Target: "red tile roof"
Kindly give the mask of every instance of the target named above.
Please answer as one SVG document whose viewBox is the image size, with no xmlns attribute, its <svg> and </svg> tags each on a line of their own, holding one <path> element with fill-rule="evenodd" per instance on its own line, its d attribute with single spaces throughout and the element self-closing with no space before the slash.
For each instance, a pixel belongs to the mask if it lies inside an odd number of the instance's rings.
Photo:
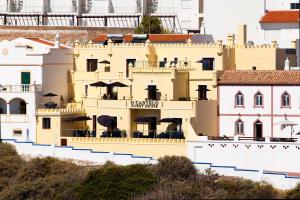
<svg viewBox="0 0 300 200">
<path fill-rule="evenodd" d="M 38 38 L 26 38 L 28 39 L 39 43 L 54 47 L 55 44 L 52 42 Z M 65 49 L 67 48 L 63 46 L 59 46 L 61 47 L 60 48 Z"/>
<path fill-rule="evenodd" d="M 187 34 L 150 34 L 148 37 L 148 39 L 152 42 L 185 42 L 189 39 L 193 39 L 192 38 L 193 35 Z"/>
<path fill-rule="evenodd" d="M 268 70 L 270 71 L 224 71 L 218 83 L 220 85 L 300 85 L 300 71 L 286 71 L 282 70 L 272 71 Z"/>
<path fill-rule="evenodd" d="M 269 11 L 260 19 L 260 23 L 296 23 L 300 22 L 300 12 L 299 10 L 293 11 L 295 10 L 291 10 L 287 11 Z"/>
<path fill-rule="evenodd" d="M 95 39 L 94 37 L 93 42 L 97 42 L 95 43 L 101 42 L 105 42 L 107 39 L 107 35 L 105 34 L 100 34 L 102 35 L 98 35 Z"/>
</svg>

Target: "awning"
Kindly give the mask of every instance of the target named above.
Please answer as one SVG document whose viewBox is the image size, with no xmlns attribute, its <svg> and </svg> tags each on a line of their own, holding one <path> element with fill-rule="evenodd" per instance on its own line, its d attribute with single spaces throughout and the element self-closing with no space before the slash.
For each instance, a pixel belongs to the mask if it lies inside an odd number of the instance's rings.
<svg viewBox="0 0 300 200">
<path fill-rule="evenodd" d="M 156 121 L 156 117 L 139 117 L 135 119 L 135 122 L 142 123 L 148 123 L 155 122 Z"/>
<path fill-rule="evenodd" d="M 101 115 L 103 116 L 99 116 L 97 119 L 97 122 L 101 125 L 105 127 L 115 127 L 117 124 L 117 122 L 115 118 L 111 116 L 105 115 Z"/>
<path fill-rule="evenodd" d="M 160 122 L 169 123 L 182 124 L 182 118 L 164 118 L 159 121 Z"/>
<path fill-rule="evenodd" d="M 212 91 L 210 89 L 202 90 L 200 88 L 196 90 L 194 91 Z"/>
<path fill-rule="evenodd" d="M 52 93 L 48 93 L 42 96 L 46 97 L 50 97 L 59 96 L 56 94 Z"/>
<path fill-rule="evenodd" d="M 87 116 L 75 116 L 77 117 L 73 117 L 65 120 L 63 121 L 74 121 L 72 122 L 79 121 L 86 121 L 91 120 L 91 118 Z"/>
<path fill-rule="evenodd" d="M 97 87 L 107 87 L 108 85 L 108 84 L 101 81 L 98 82 L 90 84 L 90 86 Z"/>
<path fill-rule="evenodd" d="M 115 87 L 129 87 L 129 86 L 124 84 L 120 82 L 116 82 L 109 84 L 110 86 Z"/>
</svg>

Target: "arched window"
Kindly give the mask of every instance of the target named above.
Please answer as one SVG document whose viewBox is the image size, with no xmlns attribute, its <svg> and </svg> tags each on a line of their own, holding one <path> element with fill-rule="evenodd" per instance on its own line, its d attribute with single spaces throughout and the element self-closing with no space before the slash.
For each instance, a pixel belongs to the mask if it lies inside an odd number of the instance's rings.
<svg viewBox="0 0 300 200">
<path fill-rule="evenodd" d="M 290 107 L 291 105 L 291 98 L 289 94 L 290 93 L 284 92 L 281 96 L 281 106 L 284 107 Z"/>
<path fill-rule="evenodd" d="M 236 107 L 240 107 L 244 106 L 244 95 L 240 92 L 238 92 L 235 96 L 235 105 Z"/>
<path fill-rule="evenodd" d="M 23 99 L 19 98 L 15 98 L 11 100 L 10 103 L 10 114 L 26 114 L 26 107 L 27 107 L 26 103 Z"/>
<path fill-rule="evenodd" d="M 254 103 L 255 107 L 262 107 L 263 105 L 263 95 L 259 92 L 258 91 L 255 95 Z"/>
<path fill-rule="evenodd" d="M 243 135 L 244 133 L 244 124 L 242 120 L 240 119 L 238 119 L 235 123 L 235 135 Z"/>
</svg>

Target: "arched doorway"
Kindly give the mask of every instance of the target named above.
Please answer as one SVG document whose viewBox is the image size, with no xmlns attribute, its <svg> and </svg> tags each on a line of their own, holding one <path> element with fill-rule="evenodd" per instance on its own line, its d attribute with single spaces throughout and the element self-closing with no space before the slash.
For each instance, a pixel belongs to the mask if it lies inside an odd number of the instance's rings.
<svg viewBox="0 0 300 200">
<path fill-rule="evenodd" d="M 19 98 L 14 98 L 16 99 L 12 99 L 10 102 L 10 114 L 26 114 L 26 108 L 27 110 L 26 106 L 27 107 L 26 103 L 23 99 Z"/>
<path fill-rule="evenodd" d="M 259 138 L 263 137 L 263 124 L 260 120 L 256 120 L 258 121 L 255 121 L 254 126 L 254 136 L 255 138 Z"/>
<path fill-rule="evenodd" d="M 5 100 L 0 98 L 0 114 L 7 114 L 7 104 Z"/>
</svg>

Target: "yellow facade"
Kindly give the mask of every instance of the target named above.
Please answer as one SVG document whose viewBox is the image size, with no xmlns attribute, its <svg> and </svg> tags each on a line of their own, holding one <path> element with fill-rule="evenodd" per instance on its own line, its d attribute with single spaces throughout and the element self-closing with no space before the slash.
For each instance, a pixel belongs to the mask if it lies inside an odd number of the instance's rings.
<svg viewBox="0 0 300 200">
<path fill-rule="evenodd" d="M 64 124 L 62 114 L 52 115 L 53 123 L 57 123 L 57 129 L 49 130 L 43 130 L 40 123 L 38 123 L 38 143 L 48 144 L 50 143 L 61 144 L 60 138 L 66 139 L 68 145 L 83 148 L 89 148 L 99 151 L 109 151 L 121 153 L 129 153 L 146 156 L 152 156 L 156 158 L 167 155 L 186 155 L 185 141 L 197 140 L 198 135 L 205 135 L 216 136 L 217 132 L 217 76 L 218 72 L 225 70 L 274 70 L 283 68 L 284 61 L 288 56 L 292 65 L 295 60 L 294 56 L 287 55 L 285 51 L 277 48 L 276 42 L 269 45 L 246 45 L 245 27 L 241 27 L 239 31 L 238 44 L 235 44 L 235 36 L 230 34 L 226 45 L 221 40 L 211 44 L 193 44 L 190 40 L 185 43 L 152 43 L 148 41 L 144 43 L 128 43 L 116 44 L 109 40 L 107 45 L 90 43 L 80 44 L 77 40 L 74 44 L 74 51 L 75 65 L 74 69 L 70 74 L 70 88 L 75 102 L 70 107 L 84 109 L 87 116 L 92 119 L 86 122 L 88 130 L 96 130 L 96 137 L 74 138 L 70 130 L 81 129 L 81 124 Z M 98 116 L 108 115 L 114 118 L 117 122 L 116 128 L 122 132 L 122 138 L 100 138 L 108 128 L 101 125 L 97 122 Z M 157 135 L 168 130 L 179 130 L 183 132 L 185 140 L 180 140 L 149 138 L 133 138 L 138 130 L 148 136 L 152 130 Z M 100 81 L 107 84 L 118 82 L 126 85 L 128 87 L 114 87 L 109 91 L 108 87 L 94 87 L 89 85 Z M 166 118 L 180 118 L 181 125 L 170 123 L 158 122 Z M 156 123 L 144 123 L 136 122 L 136 119 L 150 117 L 155 118 Z M 201 86 L 206 86 L 206 99 L 198 91 Z M 152 86 L 155 86 L 155 100 L 150 96 L 149 91 Z M 48 113 L 41 112 L 38 116 L 38 121 Z M 114 94 L 113 99 L 108 94 Z"/>
</svg>

